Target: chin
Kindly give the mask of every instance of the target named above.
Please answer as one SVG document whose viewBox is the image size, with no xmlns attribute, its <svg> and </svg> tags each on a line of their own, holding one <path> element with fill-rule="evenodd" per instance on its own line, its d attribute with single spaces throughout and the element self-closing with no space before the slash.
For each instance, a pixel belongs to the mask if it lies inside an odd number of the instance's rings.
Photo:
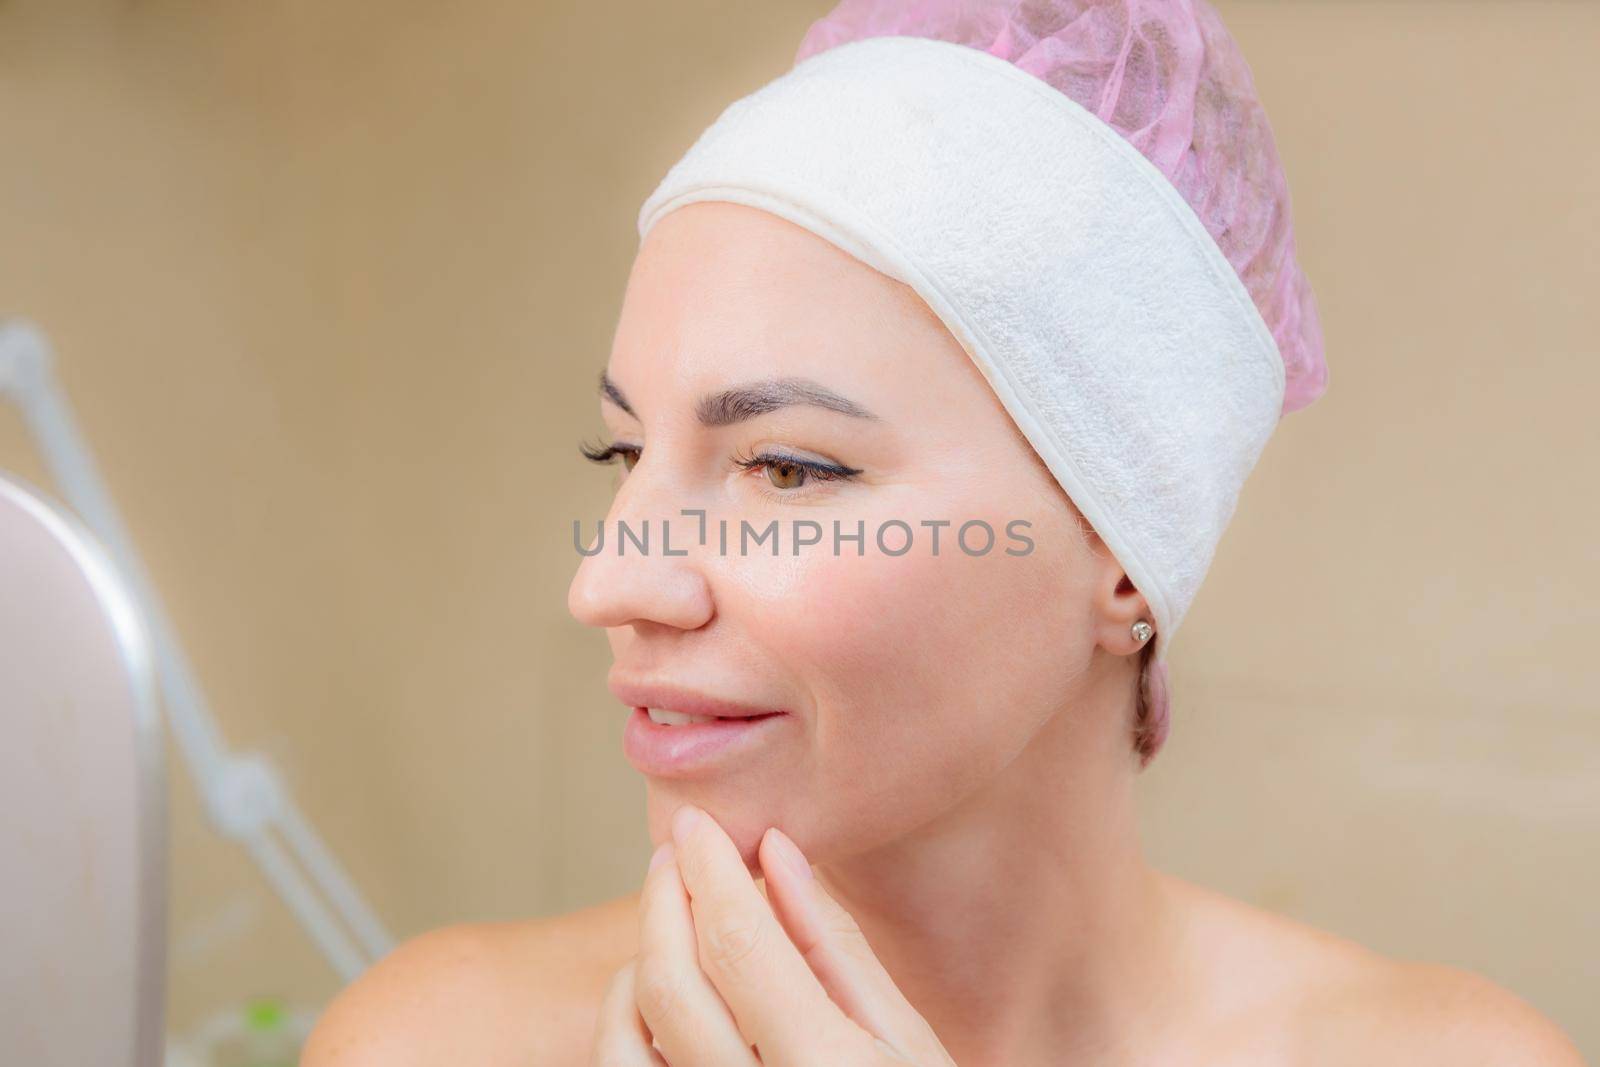
<svg viewBox="0 0 1600 1067">
<path fill-rule="evenodd" d="M 708 813 L 730 837 L 751 873 L 760 875 L 758 851 L 760 841 L 768 827 L 778 823 L 774 807 L 759 798 L 761 793 L 725 787 L 725 783 L 710 781 L 691 782 L 650 780 L 647 789 L 647 823 L 652 846 L 671 839 L 671 815 L 684 803 L 693 804 Z"/>
</svg>

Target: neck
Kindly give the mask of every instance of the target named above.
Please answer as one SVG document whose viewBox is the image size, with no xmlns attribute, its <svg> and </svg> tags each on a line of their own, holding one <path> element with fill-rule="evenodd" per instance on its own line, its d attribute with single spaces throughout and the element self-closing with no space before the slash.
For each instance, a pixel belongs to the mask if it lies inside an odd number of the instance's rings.
<svg viewBox="0 0 1600 1067">
<path fill-rule="evenodd" d="M 882 962 L 961 1067 L 1007 1063 L 1106 1064 L 1132 1058 L 1135 1037 L 1152 1033 L 1173 951 L 1173 915 L 1161 875 L 1147 866 L 1139 850 L 1131 762 L 1120 730 L 1088 738 L 1081 717 L 1058 714 L 1005 770 L 979 792 L 917 831 L 877 849 L 818 867 L 816 875 L 857 921 Z"/>
</svg>

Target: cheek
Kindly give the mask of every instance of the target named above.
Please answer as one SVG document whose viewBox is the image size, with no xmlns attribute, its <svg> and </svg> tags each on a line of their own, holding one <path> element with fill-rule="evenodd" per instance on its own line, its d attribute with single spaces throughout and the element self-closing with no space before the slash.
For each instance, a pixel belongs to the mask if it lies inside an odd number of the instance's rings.
<svg viewBox="0 0 1600 1067">
<path fill-rule="evenodd" d="M 1006 534 L 1011 515 L 982 515 L 996 533 L 993 545 L 983 555 L 968 555 L 957 545 L 955 524 L 940 531 L 938 556 L 931 552 L 932 531 L 912 520 L 913 546 L 904 556 L 885 556 L 872 538 L 878 521 L 868 521 L 865 555 L 848 544 L 835 556 L 829 539 L 797 558 L 745 559 L 736 577 L 748 633 L 780 664 L 789 686 L 810 702 L 809 766 L 789 768 L 794 789 L 784 803 L 790 826 L 841 847 L 865 847 L 929 819 L 1004 766 L 1063 702 L 1078 662 L 1072 643 L 1086 632 L 1065 528 L 1031 515 L 1032 552 L 1014 557 L 1005 552 L 1027 547 Z M 891 550 L 905 543 L 902 529 L 885 534 Z M 987 539 L 976 529 L 966 543 L 976 552 Z"/>
</svg>

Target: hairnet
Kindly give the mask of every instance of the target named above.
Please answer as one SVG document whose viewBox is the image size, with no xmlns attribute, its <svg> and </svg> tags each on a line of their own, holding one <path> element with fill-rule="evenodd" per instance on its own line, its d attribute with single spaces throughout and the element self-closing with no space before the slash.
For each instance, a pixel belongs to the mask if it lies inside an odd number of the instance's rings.
<svg viewBox="0 0 1600 1067">
<path fill-rule="evenodd" d="M 1043 80 L 1104 121 L 1148 158 L 1188 202 L 1241 279 L 1273 337 L 1286 367 L 1283 413 L 1306 407 L 1323 393 L 1328 380 L 1314 291 L 1297 263 L 1287 180 L 1246 60 L 1212 7 L 1201 0 L 843 0 L 812 25 L 801 41 L 794 62 L 848 41 L 894 35 L 934 38 L 983 50 Z"/>
</svg>

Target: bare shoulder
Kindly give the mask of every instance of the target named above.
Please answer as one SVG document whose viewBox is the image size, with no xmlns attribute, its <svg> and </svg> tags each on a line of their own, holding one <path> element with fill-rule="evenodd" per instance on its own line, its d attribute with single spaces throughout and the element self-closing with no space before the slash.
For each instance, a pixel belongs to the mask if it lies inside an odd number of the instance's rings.
<svg viewBox="0 0 1600 1067">
<path fill-rule="evenodd" d="M 490 1067 L 534 1063 L 580 1067 L 585 1063 L 601 997 L 610 976 L 635 953 L 637 893 L 564 915 L 517 922 L 461 924 L 435 929 L 404 942 L 339 994 L 323 1013 L 302 1054 L 301 1067 L 430 1067 L 468 1063 Z"/>
<path fill-rule="evenodd" d="M 1584 1061 L 1572 1040 L 1558 1025 L 1518 995 L 1478 973 L 1438 963 L 1377 957 L 1365 981 L 1332 986 L 1313 1004 L 1322 1017 L 1306 1029 L 1340 1033 L 1348 1047 L 1370 1051 L 1371 1062 L 1435 1067 L 1537 1065 L 1544 1067 L 1584 1067 Z"/>
<path fill-rule="evenodd" d="M 1209 991 L 1203 994 L 1216 1036 L 1209 1062 L 1271 1062 L 1307 1067 L 1359 1063 L 1382 1067 L 1439 1067 L 1535 1065 L 1542 1067 L 1586 1067 L 1572 1040 L 1551 1020 L 1520 997 L 1479 974 L 1447 965 L 1387 957 L 1354 941 L 1199 887 L 1172 879 L 1187 914 L 1192 968 Z"/>
</svg>

